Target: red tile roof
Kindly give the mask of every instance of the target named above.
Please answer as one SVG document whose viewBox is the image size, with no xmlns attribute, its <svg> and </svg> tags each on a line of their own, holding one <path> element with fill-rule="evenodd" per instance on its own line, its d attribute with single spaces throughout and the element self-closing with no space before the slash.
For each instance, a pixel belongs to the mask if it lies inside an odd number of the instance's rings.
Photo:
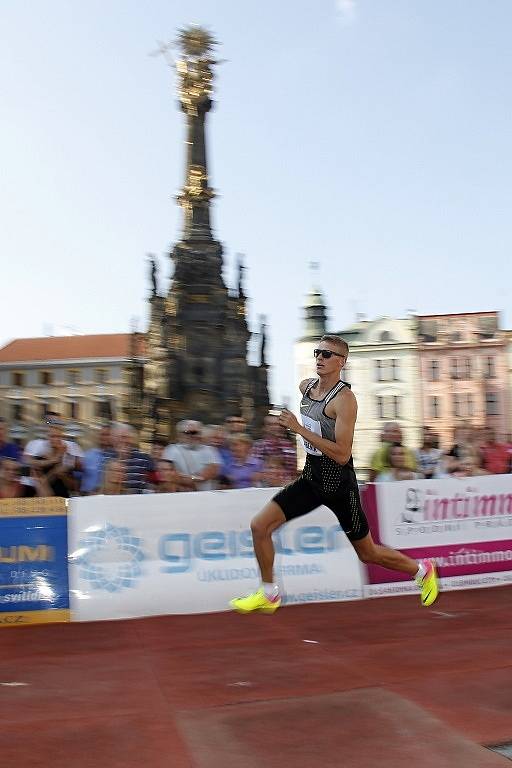
<svg viewBox="0 0 512 768">
<path fill-rule="evenodd" d="M 104 358 L 120 358 L 127 359 L 130 355 L 130 340 L 131 334 L 100 334 L 98 335 L 82 335 L 18 339 L 12 341 L 0 349 L 0 363 L 79 359 Z M 138 354 L 143 354 L 143 338 L 139 336 Z"/>
</svg>

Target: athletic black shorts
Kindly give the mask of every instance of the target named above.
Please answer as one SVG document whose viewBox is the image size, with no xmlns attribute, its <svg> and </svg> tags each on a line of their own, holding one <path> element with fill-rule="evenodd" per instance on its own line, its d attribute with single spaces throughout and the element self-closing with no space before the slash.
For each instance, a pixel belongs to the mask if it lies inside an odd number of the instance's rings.
<svg viewBox="0 0 512 768">
<path fill-rule="evenodd" d="M 353 485 L 339 489 L 335 494 L 328 494 L 322 491 L 305 478 L 301 477 L 284 488 L 272 499 L 280 506 L 287 521 L 300 517 L 323 505 L 332 510 L 349 540 L 356 541 L 365 537 L 369 532 L 369 526 L 361 504 L 359 492 L 357 485 Z"/>
</svg>

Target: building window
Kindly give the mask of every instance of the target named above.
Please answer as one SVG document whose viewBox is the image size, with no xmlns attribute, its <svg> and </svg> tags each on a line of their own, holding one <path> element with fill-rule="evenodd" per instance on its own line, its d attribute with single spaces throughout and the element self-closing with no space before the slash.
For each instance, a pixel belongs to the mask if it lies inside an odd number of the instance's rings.
<svg viewBox="0 0 512 768">
<path fill-rule="evenodd" d="M 52 375 L 50 371 L 40 371 L 39 378 L 39 383 L 44 386 L 47 386 L 52 384 Z"/>
<path fill-rule="evenodd" d="M 71 401 L 68 403 L 69 409 L 69 418 L 74 421 L 78 421 L 79 419 L 79 403 L 75 401 Z"/>
<path fill-rule="evenodd" d="M 450 361 L 450 374 L 452 379 L 460 379 L 459 372 L 458 358 L 451 358 Z"/>
<path fill-rule="evenodd" d="M 431 360 L 429 363 L 429 372 L 431 381 L 439 381 L 440 376 L 440 372 L 439 361 L 435 360 Z"/>
<path fill-rule="evenodd" d="M 380 342 L 382 343 L 391 342 L 393 341 L 393 337 L 389 331 L 383 331 L 380 336 Z"/>
<path fill-rule="evenodd" d="M 96 372 L 96 382 L 100 384 L 103 384 L 107 382 L 107 370 L 105 369 L 97 369 Z"/>
<path fill-rule="evenodd" d="M 69 370 L 67 376 L 68 384 L 73 385 L 78 384 L 79 382 L 79 372 L 76 370 Z"/>
<path fill-rule="evenodd" d="M 401 398 L 398 396 L 393 396 L 393 418 L 395 419 L 399 419 L 400 417 L 400 404 Z"/>
<path fill-rule="evenodd" d="M 44 402 L 40 404 L 40 417 L 43 421 L 46 418 L 49 410 L 49 404 L 45 402 Z"/>
<path fill-rule="evenodd" d="M 489 392 L 486 395 L 486 416 L 492 416 L 499 415 L 499 407 L 498 394 Z"/>
<path fill-rule="evenodd" d="M 440 398 L 436 396 L 432 396 L 430 399 L 430 414 L 431 418 L 440 418 L 441 414 L 440 403 Z"/>
<path fill-rule="evenodd" d="M 460 394 L 456 393 L 453 396 L 453 408 L 454 416 L 457 417 L 461 417 L 462 415 L 461 398 Z"/>
<path fill-rule="evenodd" d="M 101 400 L 96 402 L 96 418 L 99 420 L 107 421 L 109 422 L 113 420 L 113 413 L 112 406 L 110 400 Z"/>
<path fill-rule="evenodd" d="M 393 359 L 391 360 L 392 372 L 392 380 L 395 381 L 399 381 L 400 379 L 400 361 L 397 359 Z"/>
<path fill-rule="evenodd" d="M 16 387 L 23 387 L 24 385 L 24 374 L 20 372 L 13 372 L 12 375 L 12 385 Z"/>
<path fill-rule="evenodd" d="M 485 378 L 496 378 L 495 363 L 495 357 L 486 357 L 484 365 L 484 374 Z"/>
<path fill-rule="evenodd" d="M 13 404 L 12 413 L 12 417 L 13 421 L 18 422 L 22 422 L 23 420 L 23 404 L 21 403 L 15 403 Z"/>
<path fill-rule="evenodd" d="M 382 419 L 386 418 L 385 417 L 384 408 L 384 399 L 382 396 L 378 396 L 377 399 L 377 418 Z"/>
<path fill-rule="evenodd" d="M 472 370 L 471 359 L 469 358 L 465 358 L 464 361 L 464 366 L 465 378 L 467 379 L 471 379 L 472 375 Z"/>
<path fill-rule="evenodd" d="M 466 397 L 466 407 L 467 415 L 468 417 L 472 417 L 474 413 L 474 405 L 473 394 L 467 392 Z"/>
<path fill-rule="evenodd" d="M 384 361 L 378 360 L 375 361 L 376 371 L 376 380 L 380 382 L 384 380 L 383 377 L 383 369 L 382 362 Z"/>
</svg>

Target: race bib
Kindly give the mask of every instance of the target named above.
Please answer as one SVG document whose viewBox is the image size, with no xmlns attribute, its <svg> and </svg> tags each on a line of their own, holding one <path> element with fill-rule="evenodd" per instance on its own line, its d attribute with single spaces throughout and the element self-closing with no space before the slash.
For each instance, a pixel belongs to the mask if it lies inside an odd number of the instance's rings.
<svg viewBox="0 0 512 768">
<path fill-rule="evenodd" d="M 322 437 L 321 426 L 320 422 L 309 417 L 305 415 L 301 414 L 302 422 L 303 426 L 307 429 Z M 322 455 L 322 452 L 309 443 L 305 438 L 302 438 L 305 450 L 311 455 L 320 456 Z"/>
</svg>

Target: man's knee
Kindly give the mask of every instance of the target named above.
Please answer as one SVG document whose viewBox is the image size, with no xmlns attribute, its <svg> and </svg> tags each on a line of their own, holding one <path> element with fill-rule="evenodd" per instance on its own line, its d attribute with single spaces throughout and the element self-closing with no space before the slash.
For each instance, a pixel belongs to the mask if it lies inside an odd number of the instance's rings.
<svg viewBox="0 0 512 768">
<path fill-rule="evenodd" d="M 270 501 L 251 521 L 250 527 L 254 538 L 262 538 L 272 534 L 272 532 L 281 526 L 286 520 L 284 515 L 281 509 L 277 503 Z"/>
</svg>

